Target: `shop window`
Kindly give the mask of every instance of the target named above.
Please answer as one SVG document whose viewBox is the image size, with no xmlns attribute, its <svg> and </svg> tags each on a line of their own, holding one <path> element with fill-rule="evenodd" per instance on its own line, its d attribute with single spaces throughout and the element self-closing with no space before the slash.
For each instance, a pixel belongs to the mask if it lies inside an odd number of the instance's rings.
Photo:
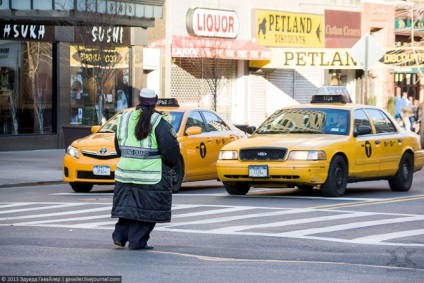
<svg viewBox="0 0 424 283">
<path fill-rule="evenodd" d="M 52 81 L 52 43 L 7 41 L 2 41 L 0 48 L 2 52 L 0 63 L 0 134 L 14 135 L 23 134 L 49 134 L 54 132 L 53 126 Z"/>
<path fill-rule="evenodd" d="M 130 49 L 126 47 L 118 47 L 107 50 L 99 50 L 95 48 L 80 46 L 70 46 L 70 102 L 71 103 L 69 124 L 87 125 L 102 124 L 110 118 L 116 113 L 131 106 L 131 90 L 129 86 L 129 55 Z"/>
</svg>

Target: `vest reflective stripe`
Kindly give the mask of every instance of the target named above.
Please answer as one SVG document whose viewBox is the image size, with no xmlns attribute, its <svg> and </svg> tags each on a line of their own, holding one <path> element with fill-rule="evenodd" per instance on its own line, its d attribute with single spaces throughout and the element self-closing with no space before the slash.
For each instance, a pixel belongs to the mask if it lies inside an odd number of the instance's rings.
<svg viewBox="0 0 424 283">
<path fill-rule="evenodd" d="M 150 122 L 152 126 L 152 130 L 150 135 L 139 142 L 135 136 L 134 130 L 138 121 L 138 118 L 141 113 L 140 109 L 130 112 L 124 113 L 119 120 L 117 132 L 118 143 L 121 150 L 121 157 L 115 172 L 115 180 L 124 183 L 151 184 L 156 184 L 161 180 L 162 172 L 162 163 L 155 134 L 155 130 L 162 116 L 155 112 L 152 116 Z"/>
</svg>

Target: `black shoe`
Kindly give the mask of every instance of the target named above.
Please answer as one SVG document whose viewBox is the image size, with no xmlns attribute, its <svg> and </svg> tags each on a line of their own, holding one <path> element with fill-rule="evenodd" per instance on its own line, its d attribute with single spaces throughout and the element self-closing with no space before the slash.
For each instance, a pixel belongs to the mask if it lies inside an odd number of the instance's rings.
<svg viewBox="0 0 424 283">
<path fill-rule="evenodd" d="M 115 245 L 121 247 L 125 247 L 125 245 L 126 243 L 119 241 L 115 240 L 114 243 Z"/>
<path fill-rule="evenodd" d="M 146 244 L 142 249 L 149 250 L 154 248 L 155 247 Z"/>
<path fill-rule="evenodd" d="M 131 250 L 150 250 L 154 248 L 155 247 L 146 244 L 145 246 L 138 248 L 127 247 Z"/>
</svg>

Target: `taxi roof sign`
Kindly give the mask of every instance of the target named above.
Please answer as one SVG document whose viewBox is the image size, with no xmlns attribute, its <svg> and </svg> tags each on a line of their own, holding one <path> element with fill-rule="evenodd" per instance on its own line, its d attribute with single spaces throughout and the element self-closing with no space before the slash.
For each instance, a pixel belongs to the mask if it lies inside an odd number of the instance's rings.
<svg viewBox="0 0 424 283">
<path fill-rule="evenodd" d="M 318 89 L 317 94 L 313 95 L 311 101 L 311 103 L 352 103 L 352 100 L 348 91 L 345 86 L 323 86 Z"/>
<path fill-rule="evenodd" d="M 156 105 L 159 106 L 177 107 L 179 107 L 179 104 L 177 99 L 175 98 L 159 98 Z"/>
</svg>

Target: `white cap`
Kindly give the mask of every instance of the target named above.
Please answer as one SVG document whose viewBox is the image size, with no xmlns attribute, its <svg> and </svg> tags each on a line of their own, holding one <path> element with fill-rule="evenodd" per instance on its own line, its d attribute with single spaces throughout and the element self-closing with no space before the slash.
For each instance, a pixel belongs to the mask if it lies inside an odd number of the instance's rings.
<svg viewBox="0 0 424 283">
<path fill-rule="evenodd" d="M 147 88 L 143 88 L 140 93 L 140 97 L 145 98 L 155 98 L 157 96 L 154 90 Z"/>
</svg>

